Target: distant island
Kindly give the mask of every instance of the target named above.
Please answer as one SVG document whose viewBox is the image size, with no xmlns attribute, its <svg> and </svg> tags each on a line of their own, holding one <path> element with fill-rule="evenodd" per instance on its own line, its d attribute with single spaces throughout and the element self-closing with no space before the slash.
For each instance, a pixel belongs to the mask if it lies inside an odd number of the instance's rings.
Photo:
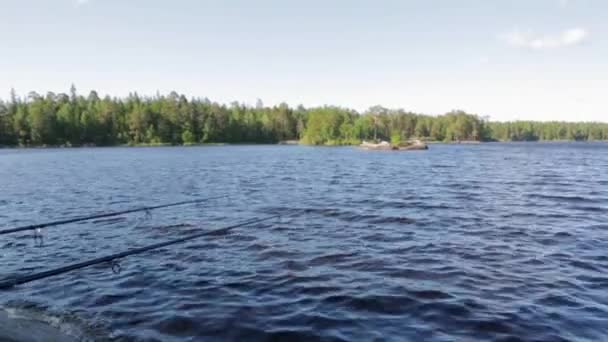
<svg viewBox="0 0 608 342">
<path fill-rule="evenodd" d="M 271 107 L 265 106 L 259 100 L 256 106 L 249 106 L 235 102 L 228 105 L 213 102 L 205 98 L 188 98 L 175 92 L 146 98 L 134 93 L 125 98 L 101 97 L 93 90 L 86 96 L 78 95 L 73 85 L 68 94 L 49 93 L 42 95 L 32 92 L 26 97 L 18 97 L 13 89 L 9 101 L 0 100 L 0 146 L 103 146 L 126 145 L 186 145 L 212 143 L 259 143 L 298 142 L 314 145 L 358 145 L 364 140 L 386 140 L 396 144 L 413 138 L 433 142 L 534 141 L 569 140 L 583 141 L 592 140 L 608 140 L 608 123 L 590 122 L 577 123 L 520 121 L 512 122 L 490 122 L 470 113 L 455 111 L 437 116 L 409 112 L 401 109 L 394 110 L 376 106 L 362 113 L 346 108 L 331 106 L 308 108 L 301 106 L 293 108 L 285 104 Z"/>
</svg>

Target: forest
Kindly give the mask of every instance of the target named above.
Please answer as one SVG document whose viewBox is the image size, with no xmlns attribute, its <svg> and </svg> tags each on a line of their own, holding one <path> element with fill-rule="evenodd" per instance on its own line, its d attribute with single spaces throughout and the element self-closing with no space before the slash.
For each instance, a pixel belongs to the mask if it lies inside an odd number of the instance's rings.
<svg viewBox="0 0 608 342">
<path fill-rule="evenodd" d="M 491 122 L 476 115 L 456 110 L 442 115 L 428 115 L 375 106 L 361 113 L 351 109 L 332 106 L 306 108 L 302 106 L 292 108 L 286 104 L 265 107 L 259 99 L 255 107 L 235 102 L 228 105 L 210 101 L 206 98 L 188 98 L 175 92 L 166 95 L 144 96 L 133 93 L 124 98 L 100 97 L 96 91 L 90 91 L 87 96 L 79 95 L 73 85 L 68 94 L 47 92 L 44 96 L 32 91 L 25 97 L 19 97 L 13 89 L 8 100 L 0 100 L 0 146 L 102 146 L 125 145 L 185 145 L 211 143 L 274 143 L 292 139 L 311 145 L 344 145 L 357 144 L 364 140 L 378 139 L 400 141 L 415 138 L 431 141 L 455 142 L 464 141 L 491 141 L 608 140 L 608 123 L 590 122 L 579 123 L 518 121 L 514 122 Z"/>
</svg>

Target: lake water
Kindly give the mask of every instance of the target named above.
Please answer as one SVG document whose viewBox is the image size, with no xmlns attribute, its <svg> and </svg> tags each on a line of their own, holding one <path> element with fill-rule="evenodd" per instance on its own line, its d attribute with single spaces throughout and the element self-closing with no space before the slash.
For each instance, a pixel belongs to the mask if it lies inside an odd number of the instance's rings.
<svg viewBox="0 0 608 342">
<path fill-rule="evenodd" d="M 83 340 L 152 341 L 214 340 L 435 341 L 595 341 L 608 340 L 608 143 L 515 143 L 470 145 L 432 145 L 428 151 L 404 152 L 370 152 L 347 147 L 261 146 L 0 150 L 0 228 L 107 211 L 227 194 L 226 198 L 202 204 L 170 208 L 109 219 L 44 229 L 44 247 L 36 247 L 29 233 L 0 236 L 0 278 L 40 271 L 202 231 L 219 228 L 251 218 L 280 214 L 281 218 L 120 260 L 123 272 L 114 275 L 109 265 L 100 265 L 23 285 L 0 294 L 0 327 L 18 316 L 23 320 L 39 320 Z M 31 336 L 44 336 L 44 329 L 32 328 Z"/>
</svg>

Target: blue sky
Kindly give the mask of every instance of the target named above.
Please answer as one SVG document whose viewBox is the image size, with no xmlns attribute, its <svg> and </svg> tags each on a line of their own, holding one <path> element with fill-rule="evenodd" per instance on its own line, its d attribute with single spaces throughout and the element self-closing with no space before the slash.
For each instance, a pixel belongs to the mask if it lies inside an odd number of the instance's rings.
<svg viewBox="0 0 608 342">
<path fill-rule="evenodd" d="M 73 82 L 83 94 L 94 88 L 102 94 L 122 96 L 132 91 L 151 95 L 175 90 L 190 96 L 208 97 L 221 102 L 238 101 L 253 104 L 259 97 L 268 105 L 284 102 L 309 106 L 331 104 L 363 110 L 375 104 L 433 114 L 459 109 L 488 116 L 494 120 L 530 119 L 535 120 L 608 121 L 608 0 L 488 0 L 351 1 L 221 0 L 0 0 L 0 96 L 7 99 L 11 86 L 23 95 L 32 90 L 66 92 Z"/>
</svg>

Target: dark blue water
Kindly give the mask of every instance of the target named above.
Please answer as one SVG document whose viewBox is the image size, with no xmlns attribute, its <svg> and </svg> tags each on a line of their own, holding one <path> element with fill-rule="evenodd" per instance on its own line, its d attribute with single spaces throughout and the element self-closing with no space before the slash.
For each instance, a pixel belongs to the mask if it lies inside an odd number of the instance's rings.
<svg viewBox="0 0 608 342">
<path fill-rule="evenodd" d="M 320 148 L 289 146 L 240 146 L 172 148 L 129 148 L 42 150 L 0 150 L 0 226 L 7 227 L 91 213 L 225 194 L 229 197 L 203 204 L 153 211 L 151 218 L 142 213 L 118 218 L 45 229 L 45 246 L 36 248 L 30 235 L 0 236 L 0 277 L 39 271 L 209 229 L 219 228 L 250 218 L 281 213 L 282 218 L 121 260 L 123 272 L 113 275 L 109 265 L 100 265 L 25 285 L 0 293 L 0 305 L 11 314 L 33 315 L 73 335 L 89 340 L 148 341 L 217 340 L 432 341 L 600 341 L 608 338 L 608 144 L 596 143 L 432 145 L 429 151 L 403 152 L 372 152 L 349 148 Z"/>
</svg>

